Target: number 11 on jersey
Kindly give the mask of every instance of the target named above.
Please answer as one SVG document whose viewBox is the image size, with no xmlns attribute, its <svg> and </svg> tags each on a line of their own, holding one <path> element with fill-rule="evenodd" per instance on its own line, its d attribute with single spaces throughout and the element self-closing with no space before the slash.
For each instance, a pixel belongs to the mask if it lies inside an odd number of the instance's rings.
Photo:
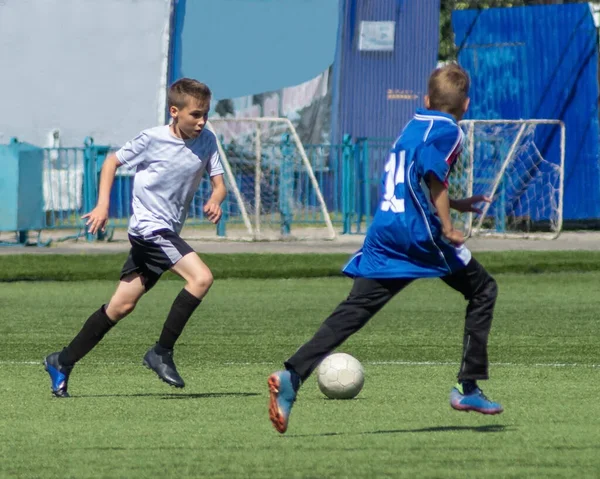
<svg viewBox="0 0 600 479">
<path fill-rule="evenodd" d="M 401 213 L 405 211 L 405 202 L 403 198 L 400 199 L 395 196 L 395 189 L 398 184 L 404 184 L 405 178 L 405 173 L 404 169 L 405 165 L 405 151 L 401 150 L 398 154 L 398 157 L 395 152 L 391 153 L 385 167 L 386 176 L 385 179 L 385 191 L 381 207 L 381 211 L 388 211 L 390 210 L 395 213 Z"/>
</svg>

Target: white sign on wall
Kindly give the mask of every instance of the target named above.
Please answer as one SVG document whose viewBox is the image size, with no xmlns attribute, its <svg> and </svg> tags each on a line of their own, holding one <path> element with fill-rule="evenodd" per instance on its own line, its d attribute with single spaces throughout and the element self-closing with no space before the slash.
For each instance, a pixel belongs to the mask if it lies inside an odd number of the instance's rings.
<svg viewBox="0 0 600 479">
<path fill-rule="evenodd" d="M 359 40 L 359 51 L 394 51 L 395 21 L 363 21 L 360 23 Z"/>
</svg>

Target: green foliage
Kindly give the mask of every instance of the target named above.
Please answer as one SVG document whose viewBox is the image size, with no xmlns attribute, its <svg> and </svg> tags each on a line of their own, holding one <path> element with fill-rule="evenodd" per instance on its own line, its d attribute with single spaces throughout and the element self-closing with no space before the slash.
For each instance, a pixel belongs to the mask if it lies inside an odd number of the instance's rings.
<svg viewBox="0 0 600 479">
<path fill-rule="evenodd" d="M 228 99 L 220 100 L 216 103 L 215 111 L 219 116 L 224 117 L 228 115 L 235 115 L 235 109 L 232 100 Z"/>
</svg>

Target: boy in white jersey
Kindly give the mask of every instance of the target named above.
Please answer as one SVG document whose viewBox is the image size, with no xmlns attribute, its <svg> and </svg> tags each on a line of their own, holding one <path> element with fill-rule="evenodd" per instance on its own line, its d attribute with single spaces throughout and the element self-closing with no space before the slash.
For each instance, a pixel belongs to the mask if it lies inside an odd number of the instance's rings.
<svg viewBox="0 0 600 479">
<path fill-rule="evenodd" d="M 204 207 L 204 213 L 211 222 L 217 223 L 222 216 L 221 205 L 227 195 L 215 135 L 205 128 L 212 94 L 207 86 L 195 80 L 184 78 L 174 83 L 169 89 L 168 100 L 172 124 L 143 131 L 114 154 L 108 156 L 102 168 L 97 206 L 85 216 L 90 233 L 104 230 L 108 219 L 110 193 L 117 169 L 123 165 L 136 169 L 134 180 L 132 205 L 133 211 L 128 230 L 131 247 L 130 253 L 122 269 L 120 282 L 110 301 L 92 314 L 69 345 L 60 352 L 52 353 L 45 358 L 44 365 L 51 378 L 51 391 L 57 397 L 69 397 L 67 390 L 69 375 L 74 365 L 90 351 L 117 322 L 132 312 L 140 298 L 155 285 L 163 272 L 170 270 L 184 279 L 186 284 L 173 303 L 158 341 L 144 356 L 143 364 L 156 372 L 160 379 L 176 387 L 185 387 L 173 361 L 173 347 L 188 320 L 212 285 L 213 279 L 211 272 L 189 245 L 179 236 L 192 200 L 205 171 L 209 174 L 213 192 Z"/>
</svg>

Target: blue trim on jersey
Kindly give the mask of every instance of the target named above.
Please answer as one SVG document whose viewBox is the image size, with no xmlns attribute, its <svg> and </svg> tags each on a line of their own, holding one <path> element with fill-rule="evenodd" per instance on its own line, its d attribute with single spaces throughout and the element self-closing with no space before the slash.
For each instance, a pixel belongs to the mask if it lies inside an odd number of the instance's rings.
<svg viewBox="0 0 600 479">
<path fill-rule="evenodd" d="M 447 121 L 452 123 L 457 124 L 455 119 L 452 115 L 447 113 L 430 110 L 419 108 L 414 115 L 414 119 L 421 120 L 436 120 Z"/>
<path fill-rule="evenodd" d="M 441 249 L 437 244 L 435 240 L 433 235 L 432 230 L 433 225 L 431 225 L 425 212 L 420 202 L 415 193 L 415 191 L 412 185 L 411 176 L 411 172 L 414 168 L 414 162 L 412 162 L 408 169 L 408 183 L 410 191 L 414 201 L 420 212 L 427 229 L 432 244 L 436 250 L 437 250 L 447 269 L 450 270 L 450 266 L 449 266 Z"/>
</svg>

